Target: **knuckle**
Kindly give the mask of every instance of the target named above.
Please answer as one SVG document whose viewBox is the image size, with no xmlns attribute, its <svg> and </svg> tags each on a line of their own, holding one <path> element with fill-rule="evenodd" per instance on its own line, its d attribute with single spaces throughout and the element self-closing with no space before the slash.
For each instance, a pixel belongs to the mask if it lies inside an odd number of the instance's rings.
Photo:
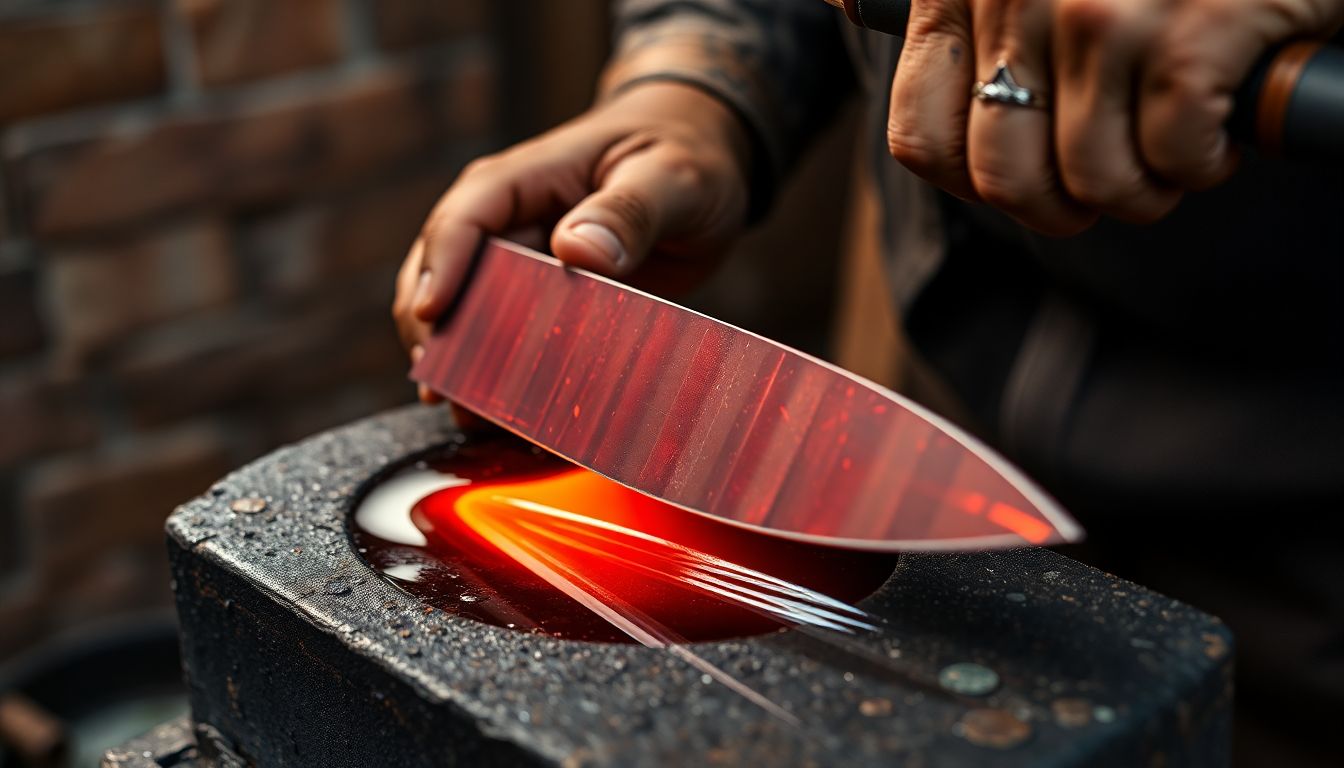
<svg viewBox="0 0 1344 768">
<path fill-rule="evenodd" d="M 460 227 L 463 213 L 458 206 L 440 205 L 430 213 L 422 227 L 420 238 L 424 243 L 421 271 L 433 271 L 439 268 L 446 262 L 456 258 L 456 254 L 444 250 L 442 246 L 445 242 L 450 241 L 455 230 Z"/>
<path fill-rule="evenodd" d="M 1208 98 L 1214 90 L 1208 76 L 1196 62 L 1173 57 L 1162 70 L 1156 74 L 1154 80 L 1158 94 L 1162 97 L 1181 105 L 1195 104 Z"/>
<path fill-rule="evenodd" d="M 1125 170 L 1116 168 L 1098 158 L 1091 147 L 1064 145 L 1059 150 L 1059 172 L 1061 185 L 1071 198 L 1085 205 L 1093 207 L 1109 207 L 1124 200 L 1128 196 L 1143 189 L 1143 179 L 1135 172 L 1127 174 Z"/>
<path fill-rule="evenodd" d="M 924 0 L 912 4 L 911 14 L 907 27 L 907 40 L 924 40 L 936 35 L 948 35 L 965 36 L 969 29 L 969 19 L 964 0 Z"/>
<path fill-rule="evenodd" d="M 491 175 L 500 163 L 500 158 L 495 155 L 486 155 L 472 159 L 466 164 L 459 175 L 459 180 L 474 179 Z"/>
<path fill-rule="evenodd" d="M 1206 27 L 1210 25 L 1217 27 L 1229 23 L 1237 24 L 1239 20 L 1244 20 L 1247 10 L 1247 4 L 1242 0 L 1199 0 L 1189 5 L 1191 21 Z M 1292 5 L 1301 5 L 1295 1 Z M 1280 6 L 1288 4 L 1279 2 Z"/>
<path fill-rule="evenodd" d="M 984 160 L 973 160 L 969 165 L 971 182 L 978 196 L 986 203 L 994 207 L 1009 210 L 1014 210 L 1020 208 L 1033 197 L 1049 191 L 1033 189 L 1036 185 L 1027 180 L 1021 173 Z"/>
<path fill-rule="evenodd" d="M 449 219 L 449 211 L 447 205 L 441 204 L 435 207 L 426 218 L 419 235 L 427 245 L 435 240 L 437 233 L 443 229 Z M 426 262 L 431 261 L 434 249 L 426 247 L 424 258 Z"/>
<path fill-rule="evenodd" d="M 887 144 L 890 155 L 904 166 L 919 175 L 924 176 L 934 175 L 946 171 L 963 163 L 964 154 L 956 147 L 945 140 L 930 139 L 924 131 L 911 125 L 903 120 L 894 117 L 887 127 Z"/>
<path fill-rule="evenodd" d="M 1226 94 L 1220 94 L 1210 77 L 1193 67 L 1181 67 L 1167 75 L 1156 94 L 1140 112 L 1139 147 L 1145 162 L 1160 175 L 1177 180 L 1188 186 L 1200 186 L 1220 181 L 1227 166 L 1228 148 L 1223 126 L 1232 109 L 1232 98 Z"/>
<path fill-rule="evenodd" d="M 1157 175 L 1187 189 L 1202 189 L 1214 185 L 1223 180 L 1229 169 L 1229 163 L 1222 153 L 1185 151 L 1169 142 L 1155 143 L 1145 146 L 1144 153 L 1147 163 Z"/>
<path fill-rule="evenodd" d="M 689 189 L 702 189 L 710 187 L 713 182 L 712 175 L 700 158 L 692 151 L 684 147 L 669 146 L 663 153 L 661 161 L 668 176 L 678 186 Z"/>
<path fill-rule="evenodd" d="M 1102 209 L 1109 208 L 1127 199 L 1128 195 L 1122 191 L 1124 187 L 1111 181 L 1090 175 L 1080 175 L 1066 172 L 1061 174 L 1063 186 L 1071 198 L 1087 206 Z"/>
<path fill-rule="evenodd" d="M 647 201 L 640 196 L 626 191 L 613 191 L 604 201 L 604 206 L 629 228 L 633 232 L 648 232 L 652 230 L 654 221 L 654 216 Z"/>
<path fill-rule="evenodd" d="M 1061 172 L 1061 182 L 1070 197 L 1088 207 L 1107 210 L 1123 207 L 1134 202 L 1144 193 L 1146 188 L 1142 180 L 1126 179 L 1094 171 L 1088 172 L 1063 168 Z"/>
<path fill-rule="evenodd" d="M 1271 11 L 1286 21 L 1290 27 L 1299 30 L 1318 30 L 1329 29 L 1338 24 L 1344 13 L 1338 3 L 1330 0 L 1311 0 L 1305 2 L 1290 0 L 1271 0 L 1269 6 Z"/>
<path fill-rule="evenodd" d="M 1063 29 L 1084 39 L 1098 39 L 1114 33 L 1123 24 L 1123 12 L 1116 3 L 1105 0 L 1059 0 L 1057 14 L 1058 22 Z"/>
<path fill-rule="evenodd" d="M 971 177 L 973 187 L 981 200 L 989 206 L 1006 211 L 1013 211 L 1022 207 L 1025 197 L 1022 193 L 1021 188 L 1008 179 L 996 176 L 973 173 Z"/>
<path fill-rule="evenodd" d="M 1061 156 L 1060 182 L 1070 198 L 1088 208 L 1112 214 L 1132 223 L 1152 223 L 1167 213 L 1174 204 L 1174 197 L 1155 187 L 1142 169 L 1136 166 L 1127 169 L 1101 165 L 1087 158 Z"/>
<path fill-rule="evenodd" d="M 1042 9 L 1048 9 L 1050 0 L 995 0 L 1002 10 L 1002 19 L 1026 19 Z"/>
</svg>

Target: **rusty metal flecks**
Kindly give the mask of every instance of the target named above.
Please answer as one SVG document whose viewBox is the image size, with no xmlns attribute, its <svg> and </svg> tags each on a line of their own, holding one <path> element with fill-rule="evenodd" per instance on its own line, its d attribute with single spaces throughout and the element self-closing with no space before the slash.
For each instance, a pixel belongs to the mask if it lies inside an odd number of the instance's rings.
<svg viewBox="0 0 1344 768">
<path fill-rule="evenodd" d="M 1093 706 L 1087 699 L 1070 697 L 1057 699 L 1051 703 L 1051 711 L 1057 724 L 1065 728 L 1073 728 L 1084 727 L 1092 722 Z"/>
<path fill-rule="evenodd" d="M 983 708 L 968 711 L 956 725 L 954 729 L 957 735 L 978 746 L 996 749 L 1009 749 L 1018 746 L 1027 740 L 1033 731 L 1031 725 L 1008 710 L 1000 708 Z"/>
<path fill-rule="evenodd" d="M 240 514 L 257 514 L 264 511 L 268 505 L 265 499 L 258 497 L 245 497 L 233 501 L 230 505 L 231 510 Z"/>
<path fill-rule="evenodd" d="M 861 702 L 859 708 L 861 714 L 867 717 L 882 717 L 889 716 L 893 710 L 893 705 L 890 699 L 882 698 L 867 698 Z"/>
</svg>

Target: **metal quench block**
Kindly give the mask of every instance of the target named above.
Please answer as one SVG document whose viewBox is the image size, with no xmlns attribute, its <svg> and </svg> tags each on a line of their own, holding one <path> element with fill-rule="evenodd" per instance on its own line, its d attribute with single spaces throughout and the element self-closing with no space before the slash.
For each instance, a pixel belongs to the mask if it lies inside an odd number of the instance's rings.
<svg viewBox="0 0 1344 768">
<path fill-rule="evenodd" d="M 794 631 L 693 646 L 698 654 L 793 713 L 801 725 L 788 724 L 657 648 L 570 641 L 494 627 L 432 609 L 375 574 L 354 549 L 346 523 L 362 493 L 392 471 L 463 438 L 445 409 L 414 406 L 384 414 L 286 447 L 237 471 L 173 513 L 167 526 L 185 669 L 200 752 L 217 763 L 265 766 L 591 765 L 706 764 L 741 765 L 1217 765 L 1229 761 L 1231 713 L 1231 637 L 1216 618 L 1046 550 L 902 557 L 889 581 L 860 605 L 888 622 L 881 634 L 859 636 L 856 647 L 844 651 Z"/>
</svg>

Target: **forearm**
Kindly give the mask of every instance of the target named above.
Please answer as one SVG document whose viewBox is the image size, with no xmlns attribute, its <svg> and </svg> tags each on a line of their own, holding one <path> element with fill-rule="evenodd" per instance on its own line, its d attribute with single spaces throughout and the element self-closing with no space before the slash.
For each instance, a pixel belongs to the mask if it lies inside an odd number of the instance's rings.
<svg viewBox="0 0 1344 768">
<path fill-rule="evenodd" d="M 761 212 L 772 193 L 774 184 L 787 170 L 818 128 L 829 118 L 844 95 L 848 81 L 847 63 L 834 15 L 817 0 L 617 0 L 617 50 L 602 79 L 600 91 L 605 97 L 650 80 L 679 81 L 707 92 L 726 104 L 747 128 L 753 148 L 753 208 Z"/>
</svg>

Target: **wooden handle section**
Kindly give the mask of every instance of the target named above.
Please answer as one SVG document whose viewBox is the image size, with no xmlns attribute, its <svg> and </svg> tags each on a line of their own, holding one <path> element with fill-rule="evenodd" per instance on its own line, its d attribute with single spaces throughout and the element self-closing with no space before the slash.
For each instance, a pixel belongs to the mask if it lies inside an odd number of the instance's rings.
<svg viewBox="0 0 1344 768">
<path fill-rule="evenodd" d="M 1319 164 L 1344 165 L 1344 49 L 1312 42 L 1292 43 L 1271 55 L 1263 66 L 1263 72 L 1253 76 L 1238 97 L 1239 103 L 1244 100 L 1248 110 L 1254 104 L 1253 142 L 1262 148 L 1289 157 Z"/>
<path fill-rule="evenodd" d="M 1261 149 L 1274 154 L 1282 154 L 1284 150 L 1284 137 L 1289 108 L 1308 61 L 1320 51 L 1322 44 L 1317 42 L 1296 42 L 1288 45 L 1277 52 L 1268 60 L 1258 94 L 1246 94 L 1256 99 L 1254 129 L 1255 142 Z"/>
</svg>

